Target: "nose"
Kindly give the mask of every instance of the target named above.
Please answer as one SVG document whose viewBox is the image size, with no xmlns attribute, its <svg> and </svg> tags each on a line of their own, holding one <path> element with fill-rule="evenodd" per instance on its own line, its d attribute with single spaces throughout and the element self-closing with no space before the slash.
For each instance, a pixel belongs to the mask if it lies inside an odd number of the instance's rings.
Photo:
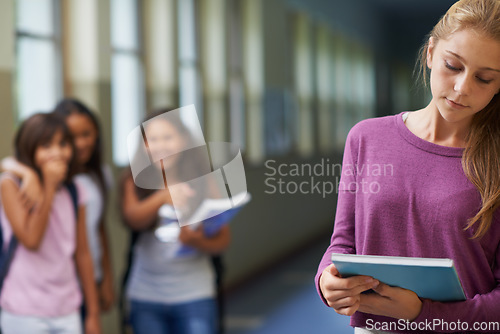
<svg viewBox="0 0 500 334">
<path fill-rule="evenodd" d="M 61 158 L 64 154 L 64 148 L 59 145 L 52 145 L 51 149 L 50 150 L 50 156 L 52 159 L 56 159 Z"/>
<path fill-rule="evenodd" d="M 85 139 L 85 138 L 78 137 L 74 139 L 74 143 L 75 147 L 79 150 L 84 149 L 86 147 L 87 143 Z"/>
<path fill-rule="evenodd" d="M 471 78 L 466 72 L 462 75 L 457 77 L 454 87 L 454 90 L 459 94 L 464 96 L 469 95 L 473 82 L 473 78 Z"/>
</svg>

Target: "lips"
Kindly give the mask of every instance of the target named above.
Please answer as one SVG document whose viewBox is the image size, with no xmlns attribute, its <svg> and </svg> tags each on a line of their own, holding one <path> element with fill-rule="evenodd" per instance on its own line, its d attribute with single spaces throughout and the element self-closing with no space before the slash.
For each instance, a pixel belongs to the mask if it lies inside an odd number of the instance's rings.
<svg viewBox="0 0 500 334">
<path fill-rule="evenodd" d="M 448 105 L 455 109 L 463 109 L 468 107 L 466 106 L 461 104 L 447 98 L 446 97 L 446 101 Z"/>
</svg>

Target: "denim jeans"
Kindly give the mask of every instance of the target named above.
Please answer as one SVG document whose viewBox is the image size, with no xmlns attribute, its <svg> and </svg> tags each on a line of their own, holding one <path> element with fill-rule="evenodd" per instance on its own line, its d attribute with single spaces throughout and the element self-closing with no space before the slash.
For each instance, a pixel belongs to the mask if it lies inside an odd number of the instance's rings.
<svg viewBox="0 0 500 334">
<path fill-rule="evenodd" d="M 217 310 L 215 299 L 203 299 L 190 302 L 175 304 L 167 304 L 135 300 L 131 300 L 130 309 L 130 319 L 134 334 L 215 334 L 216 330 Z"/>
</svg>

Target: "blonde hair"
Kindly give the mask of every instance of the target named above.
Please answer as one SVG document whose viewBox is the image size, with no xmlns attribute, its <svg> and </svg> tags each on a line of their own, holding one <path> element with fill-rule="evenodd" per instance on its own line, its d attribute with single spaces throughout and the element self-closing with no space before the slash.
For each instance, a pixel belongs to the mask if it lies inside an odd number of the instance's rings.
<svg viewBox="0 0 500 334">
<path fill-rule="evenodd" d="M 469 132 L 466 138 L 466 146 L 462 158 L 462 166 L 466 176 L 477 188 L 481 196 L 482 206 L 477 214 L 468 220 L 467 229 L 474 227 L 474 238 L 480 238 L 485 235 L 491 225 L 495 211 L 500 207 L 500 94 L 497 93 L 486 107 L 474 115 Z M 455 32 L 466 29 L 471 29 L 484 36 L 500 42 L 500 0 L 462 0 L 455 3 L 438 22 L 429 35 L 437 42 L 448 37 Z M 420 51 L 420 73 L 426 85 L 428 80 L 428 70 L 426 64 L 427 51 L 429 46 L 429 38 Z"/>
</svg>

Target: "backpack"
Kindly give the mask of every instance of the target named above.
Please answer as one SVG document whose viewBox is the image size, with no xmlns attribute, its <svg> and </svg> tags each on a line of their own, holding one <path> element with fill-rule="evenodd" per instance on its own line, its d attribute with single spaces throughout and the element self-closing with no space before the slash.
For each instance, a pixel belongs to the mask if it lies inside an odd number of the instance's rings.
<svg viewBox="0 0 500 334">
<path fill-rule="evenodd" d="M 7 249 L 4 249 L 4 245 L 3 230 L 0 223 L 0 293 L 3 286 L 4 280 L 6 278 L 9 267 L 14 256 L 14 254 L 18 244 L 18 240 L 13 233 L 11 237 Z M 78 222 L 78 195 L 77 190 L 75 185 L 72 181 L 65 184 L 65 186 L 69 192 L 71 197 L 76 219 Z"/>
</svg>

